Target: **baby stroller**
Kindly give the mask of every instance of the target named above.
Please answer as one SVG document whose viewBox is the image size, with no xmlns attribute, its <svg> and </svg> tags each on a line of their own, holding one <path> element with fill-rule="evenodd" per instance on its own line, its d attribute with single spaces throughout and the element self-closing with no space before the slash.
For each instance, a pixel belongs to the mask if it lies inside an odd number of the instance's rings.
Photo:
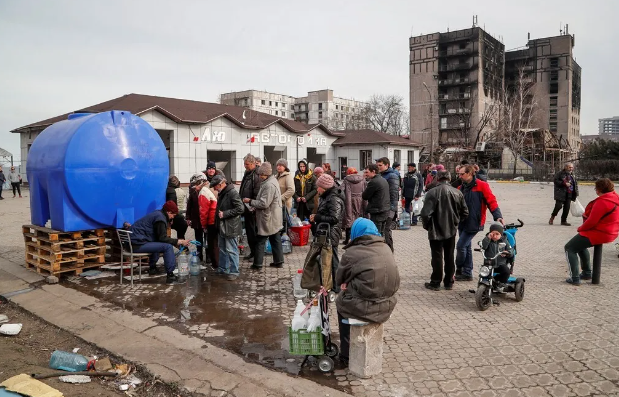
<svg viewBox="0 0 619 397">
<path fill-rule="evenodd" d="M 330 224 L 322 223 L 317 226 L 316 231 L 304 264 L 303 275 L 301 281 L 301 287 L 317 293 L 306 307 L 304 313 L 311 307 L 314 301 L 318 300 L 322 325 L 321 329 L 309 332 L 305 330 L 293 331 L 289 327 L 290 355 L 306 355 L 302 367 L 310 360 L 317 363 L 319 369 L 323 372 L 330 372 L 334 367 L 333 358 L 339 354 L 339 347 L 331 341 L 328 307 L 329 303 L 329 292 L 333 287 L 332 270 L 332 247 L 330 237 Z"/>
</svg>

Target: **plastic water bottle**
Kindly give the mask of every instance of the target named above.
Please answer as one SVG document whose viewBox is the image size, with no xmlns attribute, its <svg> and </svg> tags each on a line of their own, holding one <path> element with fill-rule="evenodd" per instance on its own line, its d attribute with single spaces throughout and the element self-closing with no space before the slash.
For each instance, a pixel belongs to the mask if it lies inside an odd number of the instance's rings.
<svg viewBox="0 0 619 397">
<path fill-rule="evenodd" d="M 291 327 L 293 331 L 298 331 L 298 330 L 307 328 L 307 322 L 308 320 L 307 313 L 304 315 L 300 315 L 305 308 L 305 306 L 301 300 L 297 300 L 297 305 L 295 309 L 293 318 L 291 323 Z"/>
<path fill-rule="evenodd" d="M 188 255 L 184 252 L 179 255 L 179 257 L 177 262 L 178 274 L 179 278 L 183 277 L 187 277 L 189 274 L 189 263 Z"/>
<path fill-rule="evenodd" d="M 85 371 L 87 370 L 88 363 L 88 359 L 81 355 L 57 350 L 52 353 L 49 365 L 50 368 L 72 372 Z"/>
<path fill-rule="evenodd" d="M 301 280 L 303 275 L 303 271 L 302 269 L 298 269 L 293 279 L 293 296 L 296 298 L 300 299 L 304 298 L 307 294 L 307 291 L 301 287 Z"/>
<path fill-rule="evenodd" d="M 282 247 L 283 251 L 284 254 L 288 254 L 292 252 L 292 244 L 289 236 L 285 233 L 281 236 Z"/>
<path fill-rule="evenodd" d="M 322 323 L 321 317 L 319 312 L 320 308 L 318 300 L 314 300 L 313 305 L 310 310 L 310 316 L 307 324 L 307 331 L 312 332 L 321 329 Z"/>
<path fill-rule="evenodd" d="M 200 263 L 200 261 L 195 250 L 194 252 L 193 250 L 189 266 L 189 272 L 191 276 L 199 276 L 201 272 Z"/>
</svg>

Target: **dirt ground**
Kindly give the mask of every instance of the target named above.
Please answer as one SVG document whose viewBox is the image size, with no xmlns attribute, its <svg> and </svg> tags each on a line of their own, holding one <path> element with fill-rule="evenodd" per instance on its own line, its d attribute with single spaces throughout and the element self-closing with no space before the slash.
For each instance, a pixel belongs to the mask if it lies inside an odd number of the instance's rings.
<svg viewBox="0 0 619 397">
<path fill-rule="evenodd" d="M 6 314 L 9 318 L 9 323 L 23 323 L 22 331 L 16 336 L 8 336 L 0 335 L 0 383 L 10 377 L 24 373 L 47 374 L 58 371 L 48 368 L 50 357 L 54 350 L 71 351 L 77 347 L 81 348 L 78 353 L 87 356 L 109 357 L 113 364 L 123 363 L 122 360 L 85 342 L 67 332 L 53 326 L 24 311 L 12 303 L 0 302 L 0 314 Z M 125 392 L 118 390 L 118 385 L 110 378 L 98 378 L 92 377 L 92 382 L 85 384 L 70 384 L 64 383 L 55 378 L 43 379 L 42 382 L 60 391 L 67 397 L 99 396 L 112 397 L 120 396 L 187 397 L 192 395 L 175 390 L 173 386 L 164 384 L 139 368 L 136 376 L 144 382 L 135 389 Z"/>
</svg>

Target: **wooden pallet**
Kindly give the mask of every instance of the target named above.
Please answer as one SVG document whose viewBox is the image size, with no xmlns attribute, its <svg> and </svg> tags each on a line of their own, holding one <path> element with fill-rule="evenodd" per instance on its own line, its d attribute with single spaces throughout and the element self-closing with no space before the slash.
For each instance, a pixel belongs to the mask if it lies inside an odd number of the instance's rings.
<svg viewBox="0 0 619 397">
<path fill-rule="evenodd" d="M 102 266 L 105 261 L 106 243 L 105 230 L 101 229 L 71 232 L 64 232 L 42 227 L 30 225 L 26 225 L 22 227 L 25 243 L 25 260 L 27 268 L 36 268 L 37 272 L 55 275 L 62 273 L 80 274 L 84 269 Z"/>
</svg>

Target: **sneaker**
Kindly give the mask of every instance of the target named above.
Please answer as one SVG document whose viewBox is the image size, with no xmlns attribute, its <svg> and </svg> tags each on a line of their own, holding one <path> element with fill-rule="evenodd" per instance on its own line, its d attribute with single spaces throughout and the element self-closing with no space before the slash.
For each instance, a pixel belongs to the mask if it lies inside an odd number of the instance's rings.
<svg viewBox="0 0 619 397">
<path fill-rule="evenodd" d="M 172 273 L 168 273 L 166 279 L 166 284 L 173 284 L 177 282 L 178 282 L 179 278 L 175 275 Z"/>
<path fill-rule="evenodd" d="M 272 267 L 279 268 L 283 268 L 283 262 L 279 262 L 281 263 L 270 263 L 269 266 Z"/>
<path fill-rule="evenodd" d="M 473 279 L 472 275 L 468 275 L 460 274 L 461 275 L 456 275 L 455 278 L 456 281 L 472 281 Z"/>
<path fill-rule="evenodd" d="M 561 225 L 564 226 L 571 226 L 571 224 L 567 222 L 561 222 Z"/>
<path fill-rule="evenodd" d="M 590 275 L 586 275 L 583 273 L 581 273 L 579 277 L 581 281 L 582 280 L 591 280 L 592 278 L 592 276 Z"/>
<path fill-rule="evenodd" d="M 13 195 L 13 198 L 16 198 L 16 195 Z"/>
<path fill-rule="evenodd" d="M 214 270 L 218 270 L 219 268 L 217 264 L 211 264 L 210 267 Z"/>
<path fill-rule="evenodd" d="M 455 276 L 462 275 L 462 271 L 461 269 L 457 269 L 455 273 Z"/>
<path fill-rule="evenodd" d="M 151 277 L 152 276 L 156 275 L 161 274 L 161 273 L 159 269 L 155 267 L 151 267 L 150 269 L 149 267 L 148 273 Z"/>
<path fill-rule="evenodd" d="M 255 265 L 251 265 L 250 268 L 250 269 L 255 270 L 261 270 L 262 268 L 262 266 Z"/>
<path fill-rule="evenodd" d="M 453 284 L 444 284 L 445 291 L 446 290 L 452 290 L 453 288 Z"/>
<path fill-rule="evenodd" d="M 0 197 L 0 200 L 4 200 L 4 198 L 2 197 Z"/>
<path fill-rule="evenodd" d="M 19 198 L 22 198 L 22 195 L 19 195 Z"/>
<path fill-rule="evenodd" d="M 234 281 L 238 279 L 238 275 L 230 274 L 226 276 L 226 279 L 229 281 Z"/>
<path fill-rule="evenodd" d="M 425 285 L 425 288 L 434 291 L 439 291 L 440 289 L 440 285 L 438 285 L 438 286 L 430 282 L 427 282 L 423 285 Z"/>
<path fill-rule="evenodd" d="M 576 280 L 576 281 L 571 278 L 567 278 L 566 281 L 568 283 L 576 286 L 580 286 L 581 285 L 580 280 Z"/>
</svg>

